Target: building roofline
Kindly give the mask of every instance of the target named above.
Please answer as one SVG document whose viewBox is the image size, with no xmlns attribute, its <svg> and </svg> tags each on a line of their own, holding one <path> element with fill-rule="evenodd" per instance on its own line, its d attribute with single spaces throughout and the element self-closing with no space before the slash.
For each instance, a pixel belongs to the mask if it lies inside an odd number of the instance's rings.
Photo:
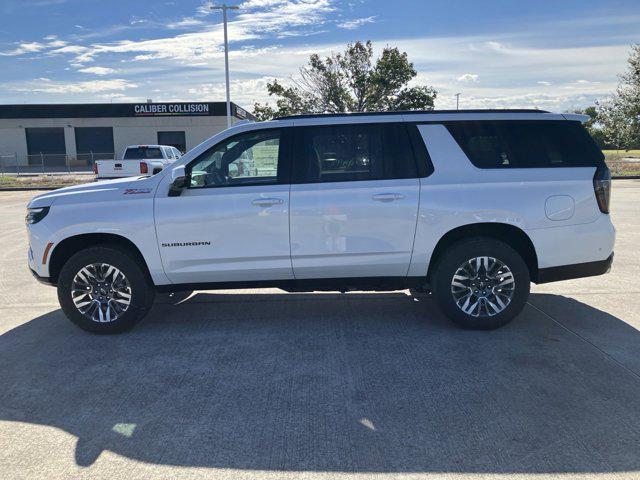
<svg viewBox="0 0 640 480">
<path fill-rule="evenodd" d="M 226 102 L 222 101 L 211 102 L 207 101 L 177 101 L 173 102 L 155 102 L 149 103 L 145 102 L 107 103 L 76 103 L 0 104 L 0 119 L 66 118 L 110 118 L 156 116 L 226 116 Z M 250 112 L 231 101 L 232 115 L 238 119 L 256 119 Z M 149 114 L 136 112 L 137 105 L 143 108 L 147 106 L 164 106 L 165 113 L 158 112 Z M 190 111 L 188 105 L 207 106 L 205 110 L 196 108 Z M 181 105 L 185 108 L 177 108 Z"/>
</svg>

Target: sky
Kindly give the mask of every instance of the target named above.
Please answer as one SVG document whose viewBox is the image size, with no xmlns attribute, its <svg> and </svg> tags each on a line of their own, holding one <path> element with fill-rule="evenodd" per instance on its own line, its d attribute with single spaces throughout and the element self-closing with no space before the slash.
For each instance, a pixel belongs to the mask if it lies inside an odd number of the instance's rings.
<svg viewBox="0 0 640 480">
<path fill-rule="evenodd" d="M 624 71 L 631 44 L 640 42 L 640 0 L 535 0 L 475 0 L 226 0 L 229 5 L 238 5 L 241 9 L 229 13 L 231 100 L 250 110 L 254 102 L 275 101 L 266 94 L 266 83 L 276 78 L 286 84 L 313 52 L 325 55 L 343 50 L 348 42 L 372 40 L 377 54 L 385 46 L 395 46 L 406 52 L 418 73 L 412 84 L 433 86 L 438 92 L 436 108 L 454 108 L 455 94 L 460 92 L 460 108 L 539 108 L 562 112 L 585 107 L 615 91 L 618 74 Z M 224 101 L 224 64 L 221 13 L 210 9 L 211 2 L 200 0 L 0 0 L 0 103 L 92 103 L 154 101 Z"/>
</svg>

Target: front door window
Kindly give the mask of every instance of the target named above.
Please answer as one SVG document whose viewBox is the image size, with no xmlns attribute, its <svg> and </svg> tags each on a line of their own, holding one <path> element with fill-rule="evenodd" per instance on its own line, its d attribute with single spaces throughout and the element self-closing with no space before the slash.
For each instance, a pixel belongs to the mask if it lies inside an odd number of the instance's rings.
<svg viewBox="0 0 640 480">
<path fill-rule="evenodd" d="M 191 188 L 214 187 L 223 187 L 241 185 L 262 185 L 278 183 L 278 171 L 280 152 L 280 130 L 267 130 L 247 133 L 233 137 L 207 151 L 190 164 L 189 168 L 191 176 Z"/>
</svg>

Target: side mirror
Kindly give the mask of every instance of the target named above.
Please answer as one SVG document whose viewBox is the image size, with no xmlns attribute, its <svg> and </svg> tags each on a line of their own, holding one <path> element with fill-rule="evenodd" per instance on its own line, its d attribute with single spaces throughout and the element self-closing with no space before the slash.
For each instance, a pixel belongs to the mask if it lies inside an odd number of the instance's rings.
<svg viewBox="0 0 640 480">
<path fill-rule="evenodd" d="M 172 182 L 168 194 L 170 196 L 180 196 L 183 190 L 189 184 L 189 178 L 186 172 L 184 165 L 180 165 L 172 169 L 171 176 Z"/>
</svg>

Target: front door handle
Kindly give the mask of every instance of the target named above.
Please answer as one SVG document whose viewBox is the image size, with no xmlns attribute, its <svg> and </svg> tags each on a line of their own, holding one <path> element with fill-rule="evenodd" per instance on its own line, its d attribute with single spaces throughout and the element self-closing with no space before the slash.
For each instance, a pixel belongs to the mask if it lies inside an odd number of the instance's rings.
<svg viewBox="0 0 640 480">
<path fill-rule="evenodd" d="M 372 199 L 377 201 L 388 202 L 396 200 L 404 199 L 404 195 L 397 193 L 378 193 L 380 194 L 376 194 L 372 195 Z"/>
<path fill-rule="evenodd" d="M 277 205 L 281 205 L 285 201 L 279 198 L 260 198 L 252 201 L 252 204 L 256 206 L 265 207 Z"/>
</svg>

